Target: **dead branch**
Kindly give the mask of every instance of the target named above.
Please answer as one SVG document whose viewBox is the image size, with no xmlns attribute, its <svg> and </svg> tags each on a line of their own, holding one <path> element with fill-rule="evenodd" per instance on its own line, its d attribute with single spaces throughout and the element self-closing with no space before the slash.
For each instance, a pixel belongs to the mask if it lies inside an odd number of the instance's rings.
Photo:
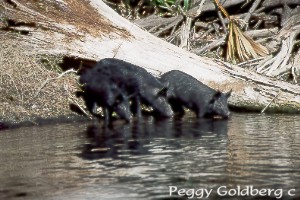
<svg viewBox="0 0 300 200">
<path fill-rule="evenodd" d="M 280 74 L 289 70 L 291 70 L 292 65 L 290 64 L 289 63 L 291 56 L 292 51 L 295 44 L 296 37 L 297 37 L 300 32 L 300 22 L 299 20 L 300 14 L 296 14 L 289 18 L 289 20 L 285 23 L 285 27 L 283 27 L 281 31 L 277 34 L 276 38 L 278 39 L 282 38 L 280 51 L 273 57 L 266 61 L 262 65 L 257 68 L 257 72 L 260 73 L 266 74 L 268 76 L 277 76 Z"/>
<path fill-rule="evenodd" d="M 156 28 L 156 30 L 160 27 L 164 26 L 166 27 L 162 28 L 158 31 L 153 34 L 156 36 L 158 36 L 165 31 L 171 29 L 169 28 L 175 27 L 180 23 L 182 22 L 184 18 L 182 17 L 184 16 L 179 16 L 175 18 L 174 21 L 169 21 L 168 24 L 165 22 L 164 22 L 161 24 L 150 30 L 149 31 L 149 32 L 153 32 L 153 30 L 155 30 Z"/>
<path fill-rule="evenodd" d="M 248 23 L 251 16 L 254 11 L 255 13 L 255 11 L 261 2 L 261 0 L 255 0 L 251 7 L 249 11 L 246 15 L 244 19 L 244 21 L 246 21 Z"/>
<path fill-rule="evenodd" d="M 77 71 L 73 69 L 68 69 L 70 70 L 65 71 L 60 74 L 59 75 L 59 76 L 53 78 L 49 78 L 44 81 L 36 92 L 34 96 L 35 99 L 39 94 L 43 87 L 45 87 L 46 84 L 51 81 L 54 80 L 60 79 L 60 78 L 69 73 L 77 73 Z"/>
<path fill-rule="evenodd" d="M 265 0 L 262 4 L 263 7 L 274 7 L 286 4 L 289 5 L 298 5 L 300 4 L 300 0 Z"/>
<path fill-rule="evenodd" d="M 261 113 L 264 113 L 265 111 L 271 104 L 279 95 L 281 92 L 281 91 L 280 89 L 276 96 L 274 96 L 274 98 L 267 104 L 265 108 L 261 110 Z"/>
</svg>

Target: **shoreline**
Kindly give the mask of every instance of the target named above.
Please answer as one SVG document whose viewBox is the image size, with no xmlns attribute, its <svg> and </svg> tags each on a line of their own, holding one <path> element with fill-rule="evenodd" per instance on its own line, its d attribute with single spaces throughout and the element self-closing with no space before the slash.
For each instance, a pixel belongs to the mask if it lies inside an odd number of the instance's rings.
<svg viewBox="0 0 300 200">
<path fill-rule="evenodd" d="M 88 118 L 84 116 L 74 115 L 61 115 L 61 116 L 45 118 L 38 117 L 34 119 L 30 120 L 18 121 L 20 122 L 12 121 L 4 121 L 6 120 L 0 121 L 0 132 L 6 130 L 18 128 L 36 126 L 48 125 L 62 123 L 83 122 L 86 122 L 90 120 Z"/>
</svg>

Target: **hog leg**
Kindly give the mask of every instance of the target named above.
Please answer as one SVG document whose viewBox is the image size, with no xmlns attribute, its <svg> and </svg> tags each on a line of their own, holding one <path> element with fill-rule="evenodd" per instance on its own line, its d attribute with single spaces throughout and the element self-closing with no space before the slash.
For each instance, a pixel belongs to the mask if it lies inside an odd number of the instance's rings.
<svg viewBox="0 0 300 200">
<path fill-rule="evenodd" d="M 133 113 L 137 118 L 138 119 L 142 118 L 141 117 L 141 106 L 140 97 L 137 95 L 133 98 L 131 108 Z"/>
</svg>

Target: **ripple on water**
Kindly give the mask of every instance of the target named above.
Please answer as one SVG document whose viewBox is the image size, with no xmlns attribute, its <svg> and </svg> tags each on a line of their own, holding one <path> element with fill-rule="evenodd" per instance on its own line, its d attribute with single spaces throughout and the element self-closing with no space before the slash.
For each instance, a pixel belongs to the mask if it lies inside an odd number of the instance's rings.
<svg viewBox="0 0 300 200">
<path fill-rule="evenodd" d="M 0 198 L 13 199 L 20 194 L 25 194 L 21 198 L 36 199 L 153 199 L 180 199 L 175 196 L 169 197 L 169 186 L 173 185 L 179 188 L 214 189 L 214 194 L 208 199 L 220 199 L 215 190 L 221 186 L 234 187 L 239 186 L 245 187 L 251 185 L 257 188 L 283 188 L 285 191 L 294 187 L 300 192 L 300 123 L 297 116 L 285 115 L 234 114 L 230 120 L 221 120 L 196 119 L 192 116 L 188 116 L 181 120 L 168 119 L 163 121 L 156 121 L 151 118 L 144 118 L 140 123 L 125 124 L 119 123 L 112 129 L 105 131 L 100 126 L 92 126 L 85 124 L 66 124 L 8 130 L 1 132 L 0 137 Z"/>
</svg>

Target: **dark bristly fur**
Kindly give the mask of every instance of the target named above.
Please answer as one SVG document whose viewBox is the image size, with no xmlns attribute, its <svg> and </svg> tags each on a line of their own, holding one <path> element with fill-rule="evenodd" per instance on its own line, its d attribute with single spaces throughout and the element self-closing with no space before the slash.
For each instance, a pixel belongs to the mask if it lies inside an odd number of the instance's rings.
<svg viewBox="0 0 300 200">
<path fill-rule="evenodd" d="M 149 106 L 153 108 L 154 112 L 161 117 L 171 117 L 173 114 L 172 110 L 165 98 L 157 95 L 161 90 L 165 89 L 163 84 L 156 78 L 144 69 L 140 67 L 124 61 L 119 59 L 111 58 L 106 58 L 101 60 L 100 60 L 92 70 L 96 74 L 105 74 L 111 77 L 111 80 L 118 85 L 118 86 L 132 101 L 132 108 L 133 112 L 139 116 L 141 115 L 141 111 L 140 104 L 142 103 Z"/>
<path fill-rule="evenodd" d="M 231 94 L 231 91 L 227 93 L 222 93 L 211 88 L 202 83 L 193 77 L 183 72 L 176 70 L 172 70 L 162 75 L 160 79 L 168 88 L 166 95 L 168 100 L 172 107 L 173 111 L 181 115 L 185 114 L 184 113 L 184 107 L 188 108 L 196 113 L 198 118 L 205 117 L 212 117 L 217 115 L 226 118 L 228 118 L 230 114 L 228 107 L 227 100 Z"/>
<path fill-rule="evenodd" d="M 96 117 L 100 117 L 100 115 L 96 113 L 95 108 L 96 110 L 97 106 L 102 107 L 104 114 L 105 124 L 111 123 L 111 116 L 114 111 L 119 117 L 128 121 L 130 120 L 130 115 L 131 115 L 129 103 L 127 96 L 123 93 L 121 89 L 115 83 L 111 81 L 110 77 L 104 74 L 95 74 L 92 70 L 88 70 L 83 73 L 80 76 L 79 82 L 82 84 L 82 91 L 78 91 L 76 94 L 77 97 L 82 97 L 85 102 L 87 108 L 90 113 Z"/>
</svg>

